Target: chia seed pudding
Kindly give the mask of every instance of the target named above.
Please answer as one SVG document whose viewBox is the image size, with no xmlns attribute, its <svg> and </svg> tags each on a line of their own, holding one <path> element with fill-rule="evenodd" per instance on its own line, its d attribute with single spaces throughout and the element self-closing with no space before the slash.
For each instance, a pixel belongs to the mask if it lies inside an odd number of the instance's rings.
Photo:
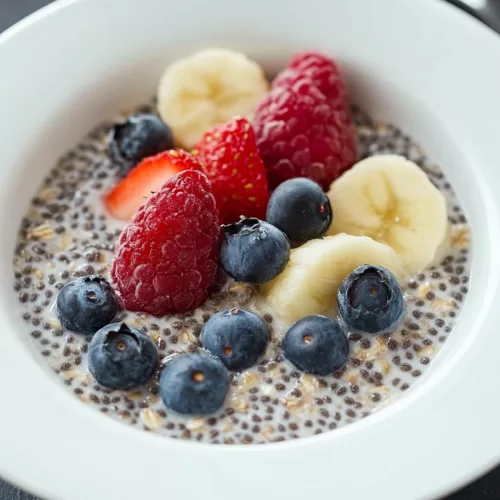
<svg viewBox="0 0 500 500">
<path fill-rule="evenodd" d="M 366 417 L 398 399 L 424 376 L 452 331 L 468 292 L 470 272 L 469 230 L 464 212 L 444 175 L 415 141 L 394 125 L 374 121 L 361 110 L 353 108 L 353 118 L 358 136 L 358 155 L 359 159 L 378 154 L 397 154 L 416 162 L 446 198 L 451 232 L 450 248 L 442 261 L 400 284 L 405 295 L 407 311 L 404 321 L 395 333 L 382 335 L 349 334 L 350 358 L 344 369 L 329 375 L 317 376 L 301 373 L 283 357 L 282 340 L 287 328 L 262 300 L 256 287 L 221 277 L 214 292 L 204 304 L 191 313 L 158 318 L 146 314 L 120 311 L 117 318 L 149 335 L 157 345 L 161 363 L 156 374 L 146 386 L 132 391 L 110 390 L 97 384 L 87 369 L 87 353 L 91 337 L 64 331 L 53 307 L 59 290 L 75 277 L 100 274 L 109 279 L 113 249 L 124 224 L 109 217 L 101 201 L 102 196 L 115 185 L 118 173 L 107 155 L 107 138 L 113 122 L 100 125 L 63 157 L 47 176 L 23 219 L 14 258 L 14 287 L 25 329 L 46 363 L 55 371 L 66 388 L 82 401 L 114 419 L 159 435 L 216 444 L 260 444 L 307 437 L 336 429 Z M 240 374 L 231 372 L 229 392 L 223 409 L 207 417 L 186 417 L 166 409 L 159 396 L 159 375 L 163 366 L 178 353 L 200 352 L 199 338 L 202 327 L 215 312 L 234 307 L 255 312 L 267 322 L 271 336 L 267 351 L 257 365 Z"/>
</svg>

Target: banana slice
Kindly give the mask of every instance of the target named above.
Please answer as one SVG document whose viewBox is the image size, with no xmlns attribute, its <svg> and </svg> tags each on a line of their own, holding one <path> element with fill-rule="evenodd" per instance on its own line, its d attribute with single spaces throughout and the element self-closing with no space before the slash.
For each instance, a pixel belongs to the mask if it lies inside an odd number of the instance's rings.
<svg viewBox="0 0 500 500">
<path fill-rule="evenodd" d="M 445 198 L 417 165 L 401 156 L 391 155 L 372 156 L 358 163 L 332 183 L 328 194 L 333 210 L 333 222 L 328 234 L 344 233 L 370 237 L 393 248 L 400 256 L 407 270 L 412 273 L 420 271 L 434 261 L 442 252 L 448 237 L 448 223 Z"/>
<path fill-rule="evenodd" d="M 289 264 L 281 275 L 261 288 L 267 303 L 284 322 L 290 324 L 301 318 L 312 314 L 335 315 L 337 311 L 336 293 L 341 283 L 356 267 L 362 264 L 380 265 L 388 269 L 399 279 L 404 275 L 401 259 L 390 247 L 367 237 L 340 234 L 320 239 L 312 240 L 291 252 Z"/>
<path fill-rule="evenodd" d="M 268 84 L 262 70 L 258 64 L 240 53 L 224 49 L 207 49 L 177 61 L 168 67 L 162 76 L 157 93 L 158 103 L 158 111 L 163 120 L 172 128 L 176 142 L 183 148 L 190 149 L 202 138 L 203 133 L 215 126 L 226 122 L 237 115 L 251 120 L 255 106 L 268 90 Z"/>
</svg>

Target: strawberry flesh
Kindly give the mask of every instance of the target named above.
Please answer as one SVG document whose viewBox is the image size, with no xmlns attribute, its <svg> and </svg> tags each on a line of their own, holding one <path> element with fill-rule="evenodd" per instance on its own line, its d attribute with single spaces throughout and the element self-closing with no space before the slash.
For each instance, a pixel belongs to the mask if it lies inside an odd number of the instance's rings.
<svg viewBox="0 0 500 500">
<path fill-rule="evenodd" d="M 104 204 L 107 211 L 114 218 L 125 221 L 129 221 L 138 209 L 146 203 L 147 199 L 161 188 L 166 181 L 183 171 L 192 169 L 202 171 L 199 163 L 189 154 L 181 150 L 170 150 L 145 159 L 141 162 L 117 185 L 104 197 Z"/>
</svg>

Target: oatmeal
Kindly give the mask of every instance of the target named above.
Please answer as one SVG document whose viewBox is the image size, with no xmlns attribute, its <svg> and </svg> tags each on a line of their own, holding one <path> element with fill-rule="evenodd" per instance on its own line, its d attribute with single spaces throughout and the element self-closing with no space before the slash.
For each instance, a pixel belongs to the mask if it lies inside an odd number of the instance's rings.
<svg viewBox="0 0 500 500">
<path fill-rule="evenodd" d="M 249 285 L 230 282 L 193 313 L 157 318 L 138 313 L 120 312 L 118 318 L 148 334 L 156 342 L 161 357 L 165 358 L 177 352 L 198 352 L 201 328 L 214 313 L 232 306 L 256 312 L 268 323 L 272 338 L 264 357 L 257 366 L 240 375 L 233 373 L 227 406 L 213 416 L 188 418 L 166 411 L 159 397 L 157 377 L 145 387 L 133 392 L 113 391 L 97 385 L 88 371 L 86 356 L 90 338 L 64 331 L 54 313 L 54 301 L 61 287 L 75 277 L 94 274 L 108 275 L 115 241 L 123 227 L 105 214 L 100 198 L 113 185 L 115 173 L 107 157 L 105 142 L 110 125 L 100 126 L 63 158 L 48 176 L 23 221 L 14 261 L 15 271 L 14 289 L 18 295 L 21 315 L 33 341 L 48 364 L 56 371 L 66 387 L 84 402 L 112 417 L 134 426 L 171 437 L 217 443 L 266 443 L 318 434 L 357 421 L 398 398 L 423 376 L 452 330 L 468 292 L 469 270 L 469 232 L 466 219 L 449 183 L 436 165 L 432 164 L 418 145 L 396 127 L 375 125 L 362 111 L 356 110 L 354 116 L 359 136 L 359 157 L 389 152 L 400 154 L 418 163 L 434 183 L 447 196 L 452 234 L 452 245 L 448 255 L 434 267 L 418 274 L 402 285 L 406 297 L 407 313 L 403 326 L 395 334 L 379 336 L 349 334 L 351 353 L 348 364 L 340 372 L 318 378 L 301 373 L 283 358 L 280 341 L 286 329 L 274 315 L 257 307 L 257 292 Z"/>
<path fill-rule="evenodd" d="M 174 136 L 181 134 L 180 144 L 196 146 L 193 155 L 169 151 L 170 165 L 140 163 L 136 168 L 131 189 L 127 161 L 141 162 L 143 158 L 156 153 L 154 144 L 127 142 L 126 129 L 134 122 L 101 124 L 58 162 L 47 176 L 23 218 L 14 257 L 14 287 L 26 335 L 30 335 L 43 360 L 55 371 L 65 389 L 106 415 L 134 427 L 168 437 L 218 444 L 259 444 L 302 438 L 336 429 L 366 417 L 397 400 L 424 376 L 452 331 L 467 296 L 470 273 L 470 232 L 464 212 L 445 176 L 413 139 L 392 124 L 376 122 L 360 109 L 352 109 L 352 121 L 357 137 L 357 152 L 339 79 L 323 79 L 325 72 L 315 72 L 318 56 L 313 54 L 311 66 L 303 65 L 300 58 L 276 78 L 257 111 L 254 125 L 257 142 L 252 143 L 250 122 L 236 118 L 224 127 L 204 135 L 198 123 L 184 123 L 172 109 L 172 74 L 164 79 L 158 107 L 163 120 L 172 122 Z M 431 251 L 416 256 L 410 247 L 394 243 L 387 231 L 364 229 L 342 236 L 349 219 L 332 202 L 334 236 L 324 236 L 331 223 L 331 208 L 325 200 L 304 234 L 301 228 L 281 229 L 279 249 L 267 260 L 234 265 L 234 248 L 221 255 L 221 268 L 216 270 L 215 239 L 206 232 L 219 221 L 232 224 L 239 213 L 263 229 L 269 195 L 266 177 L 254 172 L 265 167 L 271 189 L 290 178 L 307 177 L 315 181 L 320 199 L 344 172 L 353 172 L 360 160 L 382 155 L 398 155 L 416 164 L 430 182 L 447 203 L 448 240 L 436 251 L 439 258 L 412 274 Z M 200 229 L 193 239 L 212 242 L 194 255 L 191 243 L 178 243 L 186 252 L 179 258 L 177 247 L 157 245 L 169 263 L 175 253 L 188 282 L 156 279 L 158 250 L 143 256 L 143 220 L 155 210 L 164 210 L 162 184 L 153 173 L 165 169 L 173 176 L 178 155 L 195 165 L 186 177 L 205 179 L 196 157 L 207 173 L 206 189 L 213 189 L 214 196 L 202 192 L 206 204 L 200 210 L 191 198 L 192 220 L 183 233 Z M 394 315 L 381 318 L 379 329 L 368 333 L 368 327 L 356 319 L 361 331 L 337 322 L 337 287 L 360 263 L 388 267 L 392 292 L 403 292 Z M 345 275 L 310 279 L 316 287 L 285 307 L 287 295 L 276 296 L 276 286 L 290 270 L 309 248 L 340 238 L 363 238 L 382 257 L 376 262 L 355 262 Z M 112 301 L 113 325 L 75 332 L 62 325 L 81 325 L 61 320 L 61 306 L 55 307 L 61 289 L 77 278 L 100 275 L 86 281 L 98 286 L 105 278 L 117 291 L 116 305 L 108 288 L 102 300 Z M 233 355 L 234 344 L 227 341 L 216 356 L 217 334 L 208 356 L 204 327 L 224 310 L 254 313 L 246 318 L 260 318 L 259 331 L 268 333 L 239 364 L 223 366 L 224 354 Z M 343 341 L 328 359 L 307 364 L 286 347 L 292 323 L 310 315 L 327 315 L 325 330 L 333 329 L 326 342 Z M 115 388 L 124 380 L 105 373 L 99 384 L 104 329 L 111 328 L 119 350 L 127 353 L 129 336 L 149 352 L 148 365 L 140 364 L 128 390 Z M 305 171 L 295 149 L 312 140 L 309 130 L 293 130 L 294 119 L 287 128 L 275 128 L 272 138 L 265 123 L 286 98 L 297 100 L 295 110 L 305 120 L 332 120 L 314 127 L 322 146 L 309 151 L 310 169 Z M 175 376 L 181 376 L 192 359 L 195 365 L 201 353 L 210 359 L 208 372 L 194 367 L 189 384 L 212 382 L 221 402 L 203 394 L 205 407 L 190 399 L 190 392 L 176 394 Z M 140 109 L 162 149 L 173 140 L 147 104 Z M 268 90 L 259 69 L 247 60 L 244 64 L 257 89 L 245 106 L 253 106 Z M 388 218 L 382 223 L 403 226 L 408 223 L 387 203 Z M 293 94 L 299 86 L 311 99 L 303 109 L 299 96 Z M 232 150 L 231 133 L 240 137 L 242 155 Z M 280 142 L 283 159 L 276 159 L 271 139 Z M 227 52 L 202 56 L 232 62 Z M 221 172 L 221 158 L 233 163 L 229 172 Z M 303 334 L 304 345 L 315 342 L 314 332 Z M 102 289 L 96 288 L 89 296 L 94 307 Z M 286 146 L 290 132 L 302 137 Z M 325 154 L 342 158 L 334 163 L 320 156 Z M 109 149 L 110 131 L 119 146 Z M 370 284 L 369 293 L 376 297 L 378 290 Z M 201 213 L 215 204 L 211 216 Z M 216 142 L 228 136 L 224 148 Z M 292 240 L 291 261 L 289 244 L 285 232 Z M 281 213 L 273 217 L 279 227 Z M 118 266 L 117 259 L 130 259 Z"/>
</svg>

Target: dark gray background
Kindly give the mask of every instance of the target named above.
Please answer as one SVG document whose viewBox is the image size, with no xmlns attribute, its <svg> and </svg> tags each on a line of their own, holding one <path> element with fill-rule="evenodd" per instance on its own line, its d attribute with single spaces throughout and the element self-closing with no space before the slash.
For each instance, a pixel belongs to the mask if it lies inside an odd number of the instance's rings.
<svg viewBox="0 0 500 500">
<path fill-rule="evenodd" d="M 500 500 L 500 467 L 473 484 L 461 491 L 453 495 L 446 498 L 446 500 Z M 22 18 L 39 8 L 49 3 L 52 0 L 0 0 L 0 32 L 1 32 Z M 500 32 L 500 0 L 486 0 L 484 8 L 476 9 L 466 5 L 468 0 L 449 0 L 453 3 L 461 7 L 465 7 L 470 13 Z M 0 478 L 0 500 L 36 500 L 34 497 L 4 482 Z M 445 464 L 435 464 L 438 467 Z M 472 5 L 478 2 L 471 2 Z"/>
</svg>

